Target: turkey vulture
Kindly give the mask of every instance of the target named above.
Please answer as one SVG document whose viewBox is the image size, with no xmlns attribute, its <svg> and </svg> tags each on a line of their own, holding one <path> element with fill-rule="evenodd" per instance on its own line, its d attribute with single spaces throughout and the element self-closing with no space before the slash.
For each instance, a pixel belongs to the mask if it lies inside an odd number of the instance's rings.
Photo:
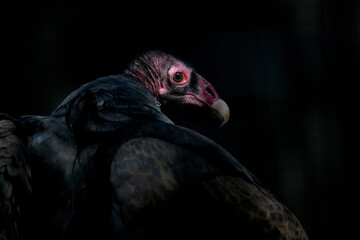
<svg viewBox="0 0 360 240">
<path fill-rule="evenodd" d="M 23 116 L 16 120 L 5 114 L 0 114 L 0 239 L 185 239 L 307 239 L 306 234 L 296 217 L 282 204 L 237 160 L 219 145 L 204 136 L 189 129 L 176 125 L 161 112 L 160 105 L 178 104 L 195 106 L 206 111 L 224 124 L 229 118 L 229 110 L 225 102 L 220 99 L 214 88 L 189 65 L 168 54 L 158 51 L 150 51 L 141 55 L 131 62 L 124 73 L 101 78 L 84 85 L 69 95 L 50 116 Z"/>
</svg>

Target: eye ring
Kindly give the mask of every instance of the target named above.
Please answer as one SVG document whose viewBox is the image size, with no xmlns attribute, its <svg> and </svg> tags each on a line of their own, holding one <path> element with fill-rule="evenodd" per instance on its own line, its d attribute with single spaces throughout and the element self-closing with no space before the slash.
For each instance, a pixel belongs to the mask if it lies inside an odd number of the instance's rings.
<svg viewBox="0 0 360 240">
<path fill-rule="evenodd" d="M 173 81 L 177 83 L 179 83 L 183 81 L 184 79 L 185 78 L 183 73 L 181 72 L 176 72 L 173 76 Z"/>
</svg>

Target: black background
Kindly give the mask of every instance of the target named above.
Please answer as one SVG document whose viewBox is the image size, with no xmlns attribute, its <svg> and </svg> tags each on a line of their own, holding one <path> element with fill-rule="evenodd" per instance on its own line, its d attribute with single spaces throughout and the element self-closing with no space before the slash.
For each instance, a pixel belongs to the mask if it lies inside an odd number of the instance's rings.
<svg viewBox="0 0 360 240">
<path fill-rule="evenodd" d="M 200 74 L 213 84 L 215 88 L 231 109 L 230 122 L 220 129 L 209 120 L 191 111 L 168 111 L 175 122 L 193 128 L 214 139 L 227 149 L 268 186 L 276 196 L 296 214 L 306 229 L 311 239 L 348 239 L 358 235 L 359 218 L 357 174 L 359 163 L 357 126 L 359 122 L 359 103 L 356 84 L 359 80 L 360 34 L 360 5 L 358 1 L 336 1 L 314 0 L 272 1 L 258 0 L 230 3 L 210 1 L 207 5 L 176 1 L 170 5 L 134 2 L 121 2 L 109 4 L 97 2 L 82 4 L 48 3 L 35 5 L 15 3 L 1 8 L 1 48 L 2 66 L 0 92 L 0 111 L 16 117 L 27 114 L 49 115 L 66 95 L 81 85 L 102 76 L 120 73 L 132 58 L 145 50 L 158 49 L 168 52 L 191 63 Z"/>
</svg>

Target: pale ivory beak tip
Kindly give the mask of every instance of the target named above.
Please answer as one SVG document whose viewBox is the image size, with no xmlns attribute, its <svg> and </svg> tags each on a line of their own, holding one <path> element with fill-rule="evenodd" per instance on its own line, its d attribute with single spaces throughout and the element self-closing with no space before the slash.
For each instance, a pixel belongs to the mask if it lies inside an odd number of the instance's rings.
<svg viewBox="0 0 360 240">
<path fill-rule="evenodd" d="M 228 106 L 225 101 L 221 100 L 223 99 L 217 99 L 211 106 L 212 110 L 212 114 L 218 119 L 222 122 L 220 126 L 221 127 L 225 125 L 228 121 L 230 117 L 230 111 Z"/>
</svg>

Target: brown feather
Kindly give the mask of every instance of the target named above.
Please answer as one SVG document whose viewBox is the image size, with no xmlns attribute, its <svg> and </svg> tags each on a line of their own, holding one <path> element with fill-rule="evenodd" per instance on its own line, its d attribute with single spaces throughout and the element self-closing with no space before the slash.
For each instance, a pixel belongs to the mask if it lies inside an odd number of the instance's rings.
<svg viewBox="0 0 360 240">
<path fill-rule="evenodd" d="M 26 160 L 26 152 L 23 141 L 25 138 L 22 133 L 23 132 L 19 123 L 14 119 L 4 114 L 0 114 L 0 216 L 3 224 L 0 227 L 0 240 L 6 239 L 19 240 L 23 238 L 19 229 L 21 225 L 22 199 L 24 195 L 32 192 L 29 180 L 31 175 L 30 168 Z"/>
</svg>

